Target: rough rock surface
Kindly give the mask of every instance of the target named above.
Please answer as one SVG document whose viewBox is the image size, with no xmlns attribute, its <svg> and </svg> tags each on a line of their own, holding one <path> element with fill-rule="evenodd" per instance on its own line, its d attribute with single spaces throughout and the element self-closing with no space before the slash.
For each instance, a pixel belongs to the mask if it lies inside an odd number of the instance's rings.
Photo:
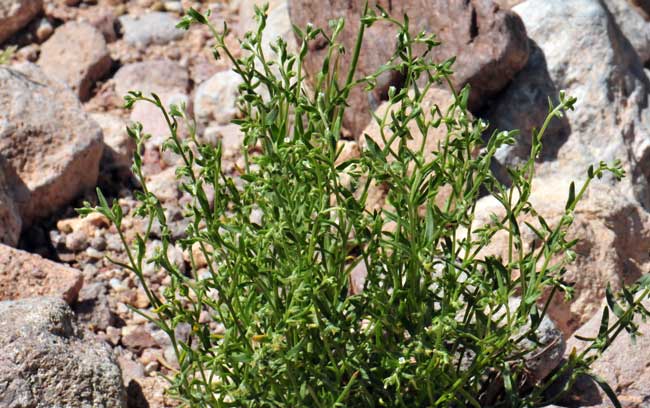
<svg viewBox="0 0 650 408">
<path fill-rule="evenodd" d="M 111 67 L 111 60 L 105 39 L 101 33 L 91 25 L 86 23 L 69 22 L 58 28 L 50 38 L 41 47 L 41 52 L 38 63 L 42 68 L 46 75 L 66 83 L 77 95 L 82 102 L 90 98 L 90 91 L 96 80 L 100 79 L 107 74 Z"/>
<path fill-rule="evenodd" d="M 119 18 L 125 41 L 133 45 L 144 47 L 153 44 L 165 44 L 171 41 L 180 39 L 185 32 L 175 27 L 178 22 L 178 18 L 169 13 L 159 12 L 151 12 L 135 17 L 129 15 L 125 15 Z"/>
<path fill-rule="evenodd" d="M 410 23 L 415 33 L 424 30 L 437 34 L 442 45 L 434 49 L 430 55 L 434 61 L 443 61 L 456 55 L 453 82 L 459 87 L 469 83 L 472 87 L 470 103 L 473 108 L 478 107 L 485 97 L 495 94 L 505 87 L 514 76 L 526 63 L 528 56 L 528 44 L 523 24 L 516 14 L 500 8 L 490 0 L 439 0 L 433 1 L 410 0 L 397 2 L 382 1 L 372 2 L 371 7 L 377 2 L 398 19 L 406 12 L 410 17 Z M 314 2 L 307 0 L 291 0 L 288 4 L 292 22 L 301 28 L 312 22 L 316 27 L 327 28 L 329 20 L 346 16 L 346 24 L 339 38 L 347 51 L 342 57 L 342 72 L 347 72 L 360 22 L 363 2 L 348 0 L 332 0 L 321 2 Z M 381 23 L 376 23 L 366 31 L 358 66 L 359 75 L 371 74 L 388 61 L 394 51 L 396 31 L 394 26 Z M 370 110 L 377 108 L 389 85 L 399 85 L 399 74 L 389 73 L 379 78 L 378 88 L 369 95 L 358 88 L 350 94 L 350 105 L 354 107 L 348 110 L 344 123 L 356 136 L 370 120 Z M 312 77 L 320 70 L 328 49 L 320 42 L 310 42 L 311 51 L 305 62 L 305 69 Z"/>
<path fill-rule="evenodd" d="M 5 244 L 11 246 L 17 245 L 19 239 L 22 226 L 22 221 L 18 209 L 14 203 L 13 199 L 10 194 L 10 190 L 4 173 L 4 169 L 6 165 L 4 158 L 0 154 L 0 244 Z"/>
<path fill-rule="evenodd" d="M 624 330 L 592 366 L 592 372 L 606 380 L 615 392 L 623 407 L 628 408 L 639 408 L 646 407 L 650 398 L 650 358 L 646 352 L 650 347 L 650 323 L 638 321 L 640 332 L 645 334 L 636 338 L 635 344 Z M 611 402 L 595 383 L 590 386 L 583 386 L 578 390 L 573 390 L 581 402 L 580 406 L 595 408 L 604 408 L 612 406 Z M 575 333 L 585 337 L 595 337 L 598 333 L 601 321 L 601 314 L 597 313 Z M 567 341 L 567 351 L 571 351 L 574 347 L 578 350 L 582 349 L 588 344 L 573 337 Z M 650 307 L 650 303 L 645 302 L 645 308 Z M 613 324 L 613 316 L 612 316 L 609 324 Z"/>
<path fill-rule="evenodd" d="M 650 170 L 647 163 L 650 156 L 650 110 L 648 104 L 650 85 L 637 54 L 623 35 L 602 2 L 598 0 L 529 0 L 513 7 L 523 20 L 534 48 L 539 48 L 510 86 L 491 104 L 486 116 L 497 129 L 522 129 L 518 144 L 500 152 L 498 158 L 502 164 L 512 165 L 521 161 L 530 143 L 532 126 L 541 126 L 540 118 L 545 117 L 547 95 L 557 99 L 558 90 L 566 90 L 567 95 L 579 98 L 575 110 L 567 114 L 565 123 L 557 123 L 543 136 L 547 147 L 543 153 L 538 171 L 539 175 L 562 174 L 568 177 L 583 179 L 588 166 L 601 160 L 608 162 L 621 159 L 628 176 L 619 186 L 623 194 L 635 197 L 647 206 L 650 202 L 647 180 Z"/>
<path fill-rule="evenodd" d="M 631 284 L 650 268 L 650 256 L 645 245 L 650 236 L 650 215 L 633 200 L 620 196 L 617 191 L 603 183 L 596 181 L 590 187 L 574 213 L 574 221 L 566 240 L 581 239 L 574 249 L 577 255 L 577 261 L 567 266 L 567 272 L 564 276 L 565 281 L 573 284 L 575 291 L 573 300 L 567 304 L 559 294 L 549 307 L 549 314 L 566 335 L 570 335 L 593 315 L 599 308 L 608 283 L 616 290 L 624 284 Z M 546 219 L 551 229 L 556 225 L 563 213 L 569 189 L 569 181 L 557 177 L 553 179 L 539 179 L 534 182 L 531 202 L 538 213 Z M 489 214 L 503 215 L 503 207 L 491 196 L 477 202 L 475 227 L 489 223 Z M 492 240 L 482 255 L 493 254 L 507 258 L 508 239 L 506 233 L 500 232 Z M 535 234 L 522 221 L 528 221 L 536 228 L 541 229 L 536 217 L 524 217 L 519 222 L 524 247 L 527 251 L 537 242 Z"/>
<path fill-rule="evenodd" d="M 13 301 L 0 302 L 0 382 L 3 386 L 3 391 L 0 395 L 0 406 L 45 408 L 50 407 L 93 407 L 118 408 L 127 406 L 119 368 L 106 345 L 86 335 L 75 326 L 73 313 L 63 301 L 55 298 L 42 297 Z"/>
<path fill-rule="evenodd" d="M 115 91 L 119 97 L 123 97 L 130 91 L 140 91 L 145 94 L 154 93 L 173 92 L 186 93 L 190 85 L 187 69 L 181 66 L 178 62 L 167 60 L 150 60 L 128 64 L 123 66 L 118 70 L 113 78 L 115 85 Z"/>
<path fill-rule="evenodd" d="M 0 301 L 26 298 L 38 296 L 57 296 L 70 304 L 76 300 L 83 283 L 83 277 L 80 271 L 48 260 L 36 255 L 0 244 Z"/>
<path fill-rule="evenodd" d="M 242 81 L 241 77 L 234 71 L 230 70 L 217 73 L 205 82 L 198 86 L 194 98 L 194 106 L 195 117 L 198 122 L 203 125 L 215 124 L 218 125 L 225 125 L 229 124 L 231 120 L 235 118 L 239 111 L 236 104 L 239 93 L 238 88 Z"/>
<path fill-rule="evenodd" d="M 646 12 L 641 8 L 631 6 L 632 1 L 626 0 L 604 0 L 604 2 L 625 36 L 629 41 L 638 54 L 643 63 L 650 62 L 650 23 L 649 19 L 650 13 L 650 9 Z M 649 6 L 650 3 L 646 2 Z"/>
<path fill-rule="evenodd" d="M 254 6 L 260 7 L 266 4 L 269 6 L 267 17 L 267 24 L 262 41 L 263 49 L 266 55 L 275 55 L 270 46 L 279 38 L 285 40 L 290 51 L 297 52 L 297 43 L 295 39 L 289 11 L 288 0 L 250 0 L 240 2 L 239 9 L 240 23 L 238 33 L 240 37 L 243 37 L 247 31 L 255 31 L 257 28 L 254 11 Z"/>
<path fill-rule="evenodd" d="M 6 175 L 24 222 L 28 223 L 35 218 L 47 216 L 88 188 L 92 188 L 96 185 L 99 163 L 103 148 L 101 128 L 87 116 L 75 95 L 62 84 L 47 77 L 34 64 L 24 64 L 13 68 L 0 68 L 0 152 L 8 161 L 9 169 Z"/>
<path fill-rule="evenodd" d="M 127 123 L 119 117 L 115 115 L 104 113 L 92 113 L 91 118 L 97 122 L 102 129 L 103 134 L 104 146 L 102 161 L 102 167 L 106 169 L 115 169 L 126 170 L 130 169 L 135 148 L 135 141 L 126 132 Z"/>
<path fill-rule="evenodd" d="M 0 0 L 0 44 L 26 25 L 40 12 L 43 6 L 43 0 Z"/>
</svg>

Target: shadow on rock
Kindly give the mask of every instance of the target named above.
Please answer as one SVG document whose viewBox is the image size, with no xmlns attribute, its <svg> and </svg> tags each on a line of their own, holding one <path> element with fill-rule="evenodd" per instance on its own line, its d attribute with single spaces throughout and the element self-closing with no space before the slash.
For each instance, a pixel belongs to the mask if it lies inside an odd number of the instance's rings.
<svg viewBox="0 0 650 408">
<path fill-rule="evenodd" d="M 525 161 L 529 157 L 531 145 L 533 129 L 539 129 L 543 124 L 548 112 L 548 100 L 552 101 L 554 105 L 559 103 L 559 91 L 549 73 L 544 53 L 534 41 L 530 40 L 530 56 L 527 64 L 522 71 L 518 73 L 511 84 L 500 94 L 486 105 L 486 109 L 477 115 L 488 120 L 490 127 L 484 137 L 489 138 L 494 131 L 520 129 L 515 145 L 503 147 L 496 155 L 497 161 L 495 171 L 501 181 L 506 182 L 509 178 L 504 166 L 512 167 Z M 571 132 L 571 128 L 567 117 L 552 119 L 544 135 L 542 152 L 539 161 L 552 161 L 556 159 L 559 149 L 567 140 Z"/>
</svg>

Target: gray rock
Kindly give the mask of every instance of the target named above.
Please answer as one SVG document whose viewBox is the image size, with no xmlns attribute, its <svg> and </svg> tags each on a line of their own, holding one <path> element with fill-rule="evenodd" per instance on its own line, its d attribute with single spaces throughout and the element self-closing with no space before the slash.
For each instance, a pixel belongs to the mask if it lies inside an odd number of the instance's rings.
<svg viewBox="0 0 650 408">
<path fill-rule="evenodd" d="M 43 4 L 43 0 L 0 0 L 0 45 L 12 35 L 25 26 L 42 10 Z"/>
<path fill-rule="evenodd" d="M 650 357 L 646 351 L 650 348 L 650 323 L 636 319 L 641 336 L 637 336 L 635 343 L 624 330 L 591 366 L 591 371 L 605 380 L 616 393 L 618 398 L 624 407 L 635 408 L 647 407 L 650 400 Z M 608 398 L 594 382 L 584 378 L 572 390 L 570 394 L 572 404 L 560 404 L 567 406 L 583 406 L 593 408 L 605 408 L 613 406 Z M 576 333 L 585 337 L 596 337 L 599 331 L 602 313 L 598 313 L 582 327 Z M 580 351 L 589 344 L 572 336 L 567 343 L 567 350 L 575 349 Z M 610 327 L 614 320 L 614 316 L 610 312 Z M 643 303 L 646 308 L 650 307 L 650 302 L 646 301 Z M 574 403 L 579 400 L 579 404 Z"/>
<path fill-rule="evenodd" d="M 631 6 L 631 1 L 625 0 L 604 0 L 604 2 L 625 36 L 629 41 L 638 54 L 642 62 L 646 63 L 650 61 L 650 23 L 647 19 L 647 13 L 644 17 L 642 10 Z"/>
<path fill-rule="evenodd" d="M 233 71 L 229 70 L 217 73 L 198 87 L 195 94 L 193 106 L 197 122 L 203 125 L 215 124 L 220 125 L 227 125 L 235 118 L 239 111 L 237 105 L 237 99 L 239 95 L 238 87 L 242 82 L 241 77 Z"/>
<path fill-rule="evenodd" d="M 539 50 L 513 82 L 491 106 L 486 116 L 497 129 L 523 128 L 516 147 L 500 152 L 499 159 L 502 164 L 512 165 L 521 162 L 531 137 L 531 126 L 542 126 L 538 119 L 545 115 L 547 104 L 542 102 L 548 96 L 556 97 L 558 90 L 566 90 L 567 94 L 578 98 L 575 111 L 567 113 L 566 123 L 556 123 L 543 138 L 548 147 L 543 154 L 537 172 L 539 176 L 561 174 L 565 177 L 584 180 L 588 166 L 601 160 L 608 162 L 620 159 L 629 176 L 618 184 L 621 194 L 634 197 L 646 205 L 650 205 L 647 178 L 650 174 L 649 160 L 650 154 L 650 110 L 648 104 L 650 85 L 638 56 L 600 0 L 529 0 L 512 8 L 523 18 L 529 36 Z"/>
<path fill-rule="evenodd" d="M 178 18 L 169 13 L 161 12 L 151 12 L 136 17 L 129 15 L 124 15 L 119 18 L 125 40 L 128 44 L 144 47 L 153 44 L 165 44 L 179 39 L 183 37 L 184 33 L 183 31 L 175 27 L 178 22 Z"/>
<path fill-rule="evenodd" d="M 104 148 L 102 160 L 102 168 L 107 169 L 129 170 L 131 166 L 133 155 L 136 147 L 135 142 L 132 138 L 128 136 L 126 129 L 127 125 L 126 121 L 117 116 L 106 113 L 91 113 L 92 119 L 96 121 L 102 129 L 103 132 Z"/>
<path fill-rule="evenodd" d="M 5 244 L 11 246 L 17 246 L 22 226 L 22 220 L 13 199 L 10 194 L 10 189 L 4 174 L 4 168 L 6 164 L 3 157 L 0 154 L 0 244 Z"/>
<path fill-rule="evenodd" d="M 103 283 L 97 282 L 91 284 L 85 285 L 79 293 L 77 301 L 73 306 L 78 322 L 92 331 L 106 330 L 115 323 L 115 317 L 111 311 L 109 301 L 107 295 L 107 286 Z"/>
<path fill-rule="evenodd" d="M 117 408 L 126 406 L 125 395 L 120 372 L 108 346 L 83 333 L 74 322 L 74 314 L 63 301 L 53 298 L 32 298 L 18 301 L 0 302 L 0 382 L 3 386 L 0 396 L 0 406 L 44 408 L 57 407 L 94 407 Z"/>
<path fill-rule="evenodd" d="M 67 84 L 76 93 L 80 100 L 85 101 L 90 98 L 90 91 L 95 82 L 105 76 L 111 68 L 111 60 L 104 36 L 95 28 L 91 25 L 86 23 L 68 22 L 56 30 L 54 34 L 41 47 L 41 52 L 38 63 L 46 74 Z"/>
<path fill-rule="evenodd" d="M 187 93 L 190 85 L 188 70 L 176 62 L 167 60 L 150 60 L 125 65 L 118 70 L 113 78 L 115 86 L 115 91 L 118 96 L 122 97 L 130 91 L 140 91 L 146 94 L 155 93 L 159 94 L 168 93 Z"/>
<path fill-rule="evenodd" d="M 49 78 L 34 64 L 24 64 L 12 68 L 0 67 L 0 154 L 6 158 L 8 163 L 6 175 L 13 196 L 25 224 L 30 224 L 34 219 L 47 216 L 68 203 L 86 189 L 95 187 L 98 175 L 99 163 L 103 148 L 101 129 L 84 111 L 77 98 L 65 85 Z"/>
</svg>

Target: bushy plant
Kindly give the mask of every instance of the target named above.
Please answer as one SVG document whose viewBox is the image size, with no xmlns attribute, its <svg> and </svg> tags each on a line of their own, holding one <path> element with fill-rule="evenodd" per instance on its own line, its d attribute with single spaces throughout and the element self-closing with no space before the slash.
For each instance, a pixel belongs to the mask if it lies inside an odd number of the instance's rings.
<svg viewBox="0 0 650 408">
<path fill-rule="evenodd" d="M 169 126 L 170 136 L 164 146 L 182 158 L 177 173 L 182 189 L 193 198 L 185 210 L 190 223 L 180 243 L 191 257 L 190 273 L 182 273 L 166 255 L 172 240 L 162 204 L 147 187 L 142 168 L 142 148 L 147 137 L 139 123 L 128 129 L 138 146 L 132 170 L 140 182 L 138 214 L 146 220 L 148 230 L 129 245 L 122 234 L 128 260 L 118 264 L 136 274 L 152 304 L 156 324 L 170 336 L 180 365 L 169 392 L 190 407 L 309 407 L 538 406 L 555 398 L 546 392 L 551 383 L 568 373 L 567 390 L 578 376 L 589 372 L 590 365 L 623 329 L 635 333 L 634 314 L 647 313 L 640 302 L 649 292 L 643 282 L 625 291 L 622 302 L 608 291 L 609 308 L 604 310 L 602 330 L 581 353 L 571 353 L 566 364 L 545 378 L 534 378 L 526 358 L 539 347 L 538 330 L 554 293 L 571 293 L 562 280 L 566 264 L 576 258 L 566 237 L 575 207 L 591 181 L 607 172 L 622 178 L 621 167 L 603 164 L 590 168 L 584 185 L 570 188 L 564 217 L 553 227 L 539 217 L 543 229 L 535 229 L 540 246 L 525 251 L 519 231 L 521 215 L 536 215 L 529 200 L 541 138 L 550 121 L 572 108 L 576 100 L 561 94 L 558 106 L 550 106 L 548 118 L 534 135 L 529 159 L 523 166 L 510 170 L 511 186 L 502 185 L 489 170 L 496 150 L 515 141 L 516 132 L 496 132 L 484 143 L 485 122 L 472 119 L 467 110 L 468 87 L 457 93 L 449 82 L 453 61 L 431 62 L 426 56 L 438 43 L 432 34 L 411 35 L 408 19 L 393 19 L 383 10 L 365 10 L 349 70 L 341 73 L 338 61 L 343 51 L 337 42 L 344 21 L 332 21 L 332 36 L 312 27 L 297 31 L 301 39 L 297 55 L 291 54 L 282 38 L 273 44 L 275 59 L 269 60 L 261 44 L 267 15 L 265 8 L 255 10 L 260 26 L 241 41 L 244 57 L 235 58 L 225 44 L 226 27 L 219 32 L 205 16 L 191 9 L 179 25 L 183 29 L 194 23 L 208 25 L 216 40 L 215 57 L 226 56 L 242 79 L 240 100 L 245 166 L 239 175 L 230 175 L 222 168 L 222 147 L 200 143 L 193 120 L 178 106 L 165 107 L 157 96 L 130 92 L 126 106 L 142 101 L 158 106 Z M 366 149 L 357 157 L 341 160 L 342 117 L 351 88 L 361 86 L 372 89 L 379 75 L 389 69 L 401 72 L 404 87 L 389 89 L 390 114 L 374 118 L 380 124 L 382 144 L 366 136 Z M 395 24 L 399 31 L 394 55 L 376 74 L 357 79 L 355 73 L 365 29 L 379 21 Z M 329 52 L 311 91 L 307 91 L 302 65 L 311 41 L 328 43 Z M 477 200 L 488 193 L 501 202 L 506 215 L 481 228 L 473 224 Z M 166 271 L 172 280 L 161 294 L 150 290 L 142 271 L 146 261 Z M 83 215 L 95 210 L 109 218 L 122 233 L 122 209 L 98 192 L 99 206 L 85 205 Z M 455 93 L 452 106 L 422 109 L 429 88 L 443 85 Z M 415 149 L 407 144 L 416 130 L 426 137 L 435 128 L 447 133 L 436 152 L 425 151 L 425 141 Z M 499 230 L 509 234 L 508 259 L 479 255 Z M 376 185 L 390 186 L 384 210 L 367 209 L 368 192 Z M 155 222 L 161 225 L 162 248 L 148 260 L 144 251 Z M 350 272 L 361 263 L 368 273 L 362 292 L 352 290 Z M 183 322 L 192 328 L 187 342 L 175 337 L 175 327 Z M 208 262 L 203 272 L 196 266 L 197 253 Z M 189 138 L 179 136 L 180 122 L 188 128 Z M 598 379 L 614 400 L 611 388 Z M 610 309 L 616 318 L 609 324 Z"/>
</svg>

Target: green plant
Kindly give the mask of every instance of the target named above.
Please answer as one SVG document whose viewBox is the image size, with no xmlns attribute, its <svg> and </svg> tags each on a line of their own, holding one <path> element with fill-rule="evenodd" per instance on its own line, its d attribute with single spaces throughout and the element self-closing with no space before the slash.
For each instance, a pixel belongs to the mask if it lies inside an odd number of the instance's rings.
<svg viewBox="0 0 650 408">
<path fill-rule="evenodd" d="M 9 63 L 15 52 L 17 48 L 16 46 L 9 46 L 0 52 L 0 65 L 4 65 Z"/>
<path fill-rule="evenodd" d="M 455 102 L 445 109 L 422 110 L 422 102 L 431 86 L 448 85 L 453 61 L 429 62 L 426 54 L 438 44 L 431 34 L 410 35 L 409 22 L 392 19 L 383 9 L 365 11 L 348 72 L 339 73 L 337 38 L 345 22 L 335 20 L 331 37 L 312 27 L 297 31 L 301 40 L 299 53 L 293 56 L 280 38 L 272 47 L 278 58 L 269 61 L 261 48 L 267 9 L 255 9 L 260 27 L 241 41 L 247 55 L 236 59 L 225 45 L 226 26 L 221 33 L 204 16 L 191 9 L 178 26 L 186 29 L 192 22 L 207 25 L 216 37 L 215 58 L 225 55 L 243 80 L 240 102 L 243 117 L 236 122 L 245 134 L 245 167 L 239 176 L 228 175 L 222 167 L 222 147 L 199 143 L 194 123 L 180 106 L 165 107 L 157 96 L 132 92 L 126 97 L 128 107 L 141 100 L 158 106 L 169 126 L 170 136 L 163 147 L 179 154 L 183 164 L 177 171 L 183 190 L 194 199 L 185 211 L 191 223 L 181 244 L 191 255 L 191 271 L 184 275 L 166 256 L 172 240 L 161 203 L 148 189 L 142 169 L 141 149 L 147 137 L 139 123 L 128 129 L 138 146 L 133 169 L 143 188 L 135 193 L 140 203 L 137 213 L 147 221 L 147 231 L 130 246 L 121 234 L 129 260 L 119 264 L 139 277 L 155 313 L 154 322 L 170 336 L 181 367 L 172 380 L 171 394 L 192 407 L 303 407 L 538 406 L 554 398 L 544 393 L 563 373 L 570 373 L 568 389 L 622 330 L 637 331 L 631 318 L 647 312 L 640 303 L 648 294 L 647 280 L 623 292 L 622 305 L 609 290 L 602 331 L 582 353 L 572 353 L 566 365 L 545 378 L 531 377 L 525 357 L 538 347 L 537 330 L 556 291 L 571 294 L 562 280 L 565 265 L 576 257 L 565 237 L 576 206 L 591 181 L 609 170 L 617 179 L 624 175 L 619 165 L 590 167 L 585 183 L 577 190 L 572 183 L 564 217 L 552 228 L 539 216 L 543 229 L 535 229 L 541 246 L 525 252 L 518 229 L 522 214 L 536 215 L 529 200 L 542 135 L 551 120 L 574 106 L 575 99 L 561 94 L 559 105 L 549 107 L 549 116 L 534 137 L 529 160 L 522 167 L 510 170 L 512 186 L 500 184 L 489 169 L 498 147 L 514 142 L 515 132 L 495 132 L 484 145 L 482 138 L 486 123 L 471 119 L 467 111 L 468 88 L 455 94 Z M 389 69 L 403 73 L 403 88 L 388 91 L 392 114 L 376 118 L 382 130 L 383 148 L 370 137 L 360 157 L 340 161 L 341 122 L 348 95 L 353 86 L 372 88 L 378 75 Z M 395 55 L 376 74 L 358 79 L 354 76 L 365 29 L 380 20 L 399 27 Z M 307 92 L 301 67 L 310 41 L 325 40 L 330 50 L 311 93 Z M 476 201 L 487 192 L 502 203 L 506 215 L 481 228 L 473 225 Z M 434 128 L 443 128 L 447 135 L 434 153 L 407 146 L 414 125 L 425 136 Z M 150 290 L 142 271 L 145 261 L 165 270 L 172 279 L 161 295 Z M 122 232 L 122 209 L 98 192 L 99 206 L 86 205 L 80 213 L 101 212 Z M 478 255 L 499 230 L 510 234 L 508 259 Z M 388 200 L 393 209 L 367 210 L 367 194 L 374 184 L 390 185 Z M 148 260 L 144 248 L 155 222 L 161 225 L 162 248 Z M 362 262 L 369 272 L 362 293 L 351 291 L 350 271 Z M 182 322 L 193 328 L 187 342 L 176 339 L 173 329 Z M 195 257 L 196 250 L 207 260 L 207 268 L 200 273 Z M 189 138 L 179 137 L 179 122 L 188 126 Z M 435 204 L 443 189 L 449 193 L 443 205 Z M 253 210 L 262 214 L 260 221 L 252 219 Z M 608 326 L 611 309 L 617 320 Z M 611 388 L 598 380 L 614 400 Z M 214 190 L 214 199 L 209 201 L 207 189 Z M 208 312 L 209 323 L 200 320 Z"/>
</svg>

